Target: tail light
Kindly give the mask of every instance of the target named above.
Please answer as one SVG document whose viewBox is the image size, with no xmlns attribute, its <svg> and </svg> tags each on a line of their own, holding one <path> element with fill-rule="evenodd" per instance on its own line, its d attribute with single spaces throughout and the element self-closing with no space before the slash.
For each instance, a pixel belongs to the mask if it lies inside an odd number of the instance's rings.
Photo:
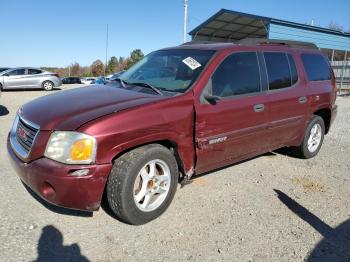
<svg viewBox="0 0 350 262">
<path fill-rule="evenodd" d="M 57 74 L 51 74 L 49 75 L 54 76 L 59 78 L 61 77 Z"/>
<path fill-rule="evenodd" d="M 331 66 L 330 70 L 331 68 L 331 77 L 332 89 L 333 93 L 332 91 L 333 96 L 331 100 L 332 104 L 334 104 L 336 100 L 337 96 L 337 91 L 338 91 L 337 89 L 336 80 L 333 69 L 332 68 Z"/>
</svg>

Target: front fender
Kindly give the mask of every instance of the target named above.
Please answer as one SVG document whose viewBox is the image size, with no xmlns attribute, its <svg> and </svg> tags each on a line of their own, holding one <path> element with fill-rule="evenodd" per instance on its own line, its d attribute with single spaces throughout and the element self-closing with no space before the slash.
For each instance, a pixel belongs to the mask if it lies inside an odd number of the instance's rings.
<svg viewBox="0 0 350 262">
<path fill-rule="evenodd" d="M 195 158 L 194 137 L 194 121 L 193 98 L 192 93 L 176 97 L 166 99 L 156 103 L 144 105 L 119 112 L 97 119 L 82 126 L 79 130 L 95 137 L 97 141 L 97 148 L 96 163 L 101 164 L 111 163 L 116 157 L 133 148 L 151 143 L 155 143 L 159 141 L 168 141 L 174 144 L 183 165 L 184 172 L 188 174 L 193 170 Z"/>
</svg>

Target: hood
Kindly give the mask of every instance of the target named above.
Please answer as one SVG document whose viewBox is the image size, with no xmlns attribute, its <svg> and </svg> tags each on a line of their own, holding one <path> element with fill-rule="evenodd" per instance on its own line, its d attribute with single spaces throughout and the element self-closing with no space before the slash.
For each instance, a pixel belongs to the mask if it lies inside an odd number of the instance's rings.
<svg viewBox="0 0 350 262">
<path fill-rule="evenodd" d="M 110 86 L 97 86 L 85 87 L 64 91 L 60 91 L 54 94 L 41 97 L 26 104 L 22 108 L 21 115 L 25 119 L 39 125 L 41 130 L 75 130 L 85 123 L 98 118 L 121 110 L 164 99 L 164 96 L 158 96 L 132 91 Z"/>
</svg>

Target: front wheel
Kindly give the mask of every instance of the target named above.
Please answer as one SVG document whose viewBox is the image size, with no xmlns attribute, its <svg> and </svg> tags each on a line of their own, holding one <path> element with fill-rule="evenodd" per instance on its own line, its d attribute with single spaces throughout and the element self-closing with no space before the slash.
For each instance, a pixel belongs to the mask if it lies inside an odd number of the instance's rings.
<svg viewBox="0 0 350 262">
<path fill-rule="evenodd" d="M 301 157 L 306 159 L 314 157 L 319 151 L 322 145 L 324 137 L 325 130 L 325 126 L 324 121 L 320 116 L 313 116 L 306 129 L 303 141 L 301 145 L 297 148 L 297 154 Z"/>
<path fill-rule="evenodd" d="M 176 191 L 178 179 L 178 168 L 176 160 L 173 154 L 164 146 L 157 144 L 151 144 L 133 150 L 121 156 L 115 161 L 107 183 L 107 197 L 110 208 L 118 218 L 127 223 L 135 225 L 144 224 L 160 216 L 167 208 L 170 204 Z"/>
</svg>

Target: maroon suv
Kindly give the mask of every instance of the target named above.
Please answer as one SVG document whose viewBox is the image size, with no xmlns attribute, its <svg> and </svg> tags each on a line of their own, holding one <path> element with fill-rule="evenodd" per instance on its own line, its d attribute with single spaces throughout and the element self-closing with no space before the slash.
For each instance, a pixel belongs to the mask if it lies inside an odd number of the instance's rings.
<svg viewBox="0 0 350 262">
<path fill-rule="evenodd" d="M 336 114 L 336 90 L 334 77 L 326 57 L 312 45 L 304 43 L 258 41 L 250 44 L 212 43 L 193 43 L 152 52 L 123 74 L 114 84 L 81 88 L 57 93 L 42 97 L 24 105 L 18 112 L 8 138 L 8 150 L 11 161 L 21 180 L 45 200 L 57 205 L 75 209 L 94 211 L 99 208 L 102 196 L 105 191 L 109 205 L 117 217 L 130 224 L 143 224 L 157 217 L 164 212 L 172 200 L 180 178 L 184 179 L 270 151 L 283 147 L 292 147 L 302 158 L 310 158 L 317 154 Z"/>
</svg>

